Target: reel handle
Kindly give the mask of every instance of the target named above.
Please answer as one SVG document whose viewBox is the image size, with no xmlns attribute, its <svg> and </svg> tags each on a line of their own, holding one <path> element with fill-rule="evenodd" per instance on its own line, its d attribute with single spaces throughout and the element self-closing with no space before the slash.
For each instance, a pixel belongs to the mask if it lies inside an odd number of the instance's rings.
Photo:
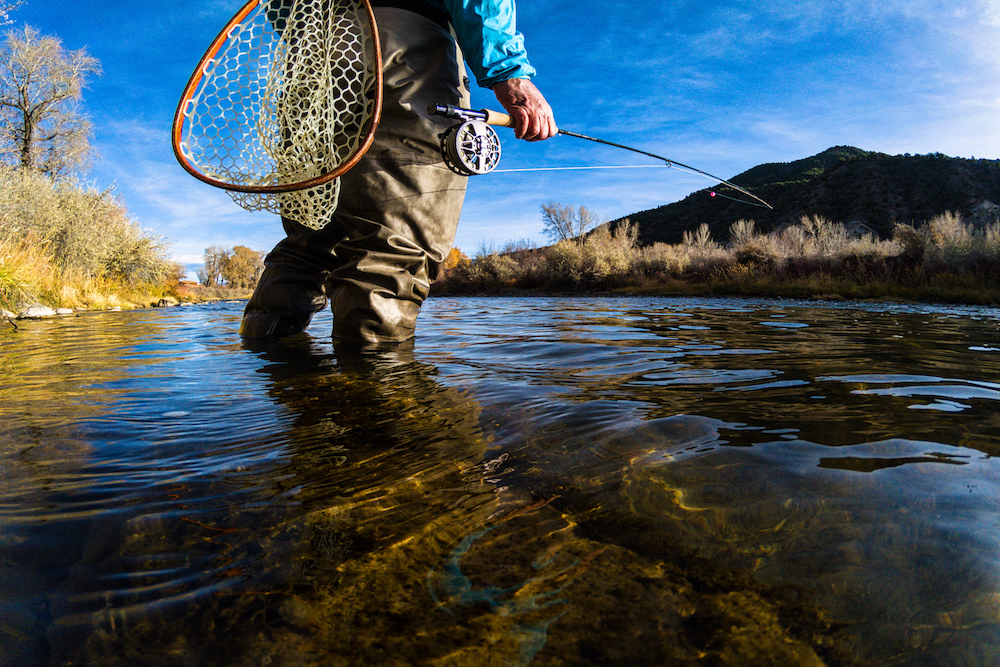
<svg viewBox="0 0 1000 667">
<path fill-rule="evenodd" d="M 498 126 L 514 128 L 516 124 L 513 118 L 508 114 L 487 109 L 477 110 L 459 108 L 452 105 L 443 105 L 431 103 L 428 108 L 428 114 L 433 115 L 439 115 L 463 121 L 481 121 L 493 126 Z"/>
</svg>

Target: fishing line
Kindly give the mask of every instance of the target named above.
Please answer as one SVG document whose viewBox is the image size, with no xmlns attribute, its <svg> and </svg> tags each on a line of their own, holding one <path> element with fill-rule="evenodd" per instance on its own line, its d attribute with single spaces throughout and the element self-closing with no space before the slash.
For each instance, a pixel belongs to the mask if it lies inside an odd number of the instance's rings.
<svg viewBox="0 0 1000 667">
<path fill-rule="evenodd" d="M 670 168 L 704 177 L 702 173 L 682 168 L 675 164 L 666 164 L 662 165 L 616 165 L 582 166 L 542 167 L 503 169 L 495 169 L 490 173 L 520 173 L 577 170 L 631 169 L 659 169 Z M 713 190 L 709 192 L 710 197 L 718 197 L 740 203 L 762 207 L 759 203 L 746 201 L 735 197 L 729 196 Z"/>
<path fill-rule="evenodd" d="M 741 203 L 749 203 L 737 198 L 736 198 L 719 193 L 715 191 L 710 191 L 710 197 L 719 197 L 733 201 Z"/>
<path fill-rule="evenodd" d="M 754 202 L 723 195 L 717 195 L 737 202 L 773 210 L 772 206 L 759 197 L 743 188 L 717 176 L 691 166 L 640 149 L 578 133 L 566 130 L 558 130 L 558 134 L 573 137 L 630 151 L 663 161 L 669 167 L 707 178 L 720 183 L 752 198 Z M 711 195 L 716 196 L 717 192 Z"/>
<path fill-rule="evenodd" d="M 587 166 L 542 167 L 503 169 L 495 169 L 490 173 L 518 173 L 575 170 L 631 169 L 658 169 L 669 168 L 718 181 L 722 179 L 703 173 L 699 170 L 689 168 L 676 162 L 671 161 L 665 164 L 659 165 L 611 165 Z M 763 208 L 764 204 L 754 201 L 750 201 L 726 195 L 716 191 L 710 191 L 710 197 L 718 197 L 736 202 Z"/>
<path fill-rule="evenodd" d="M 509 115 L 486 109 L 479 111 L 431 103 L 428 109 L 429 114 L 443 116 L 463 121 L 441 135 L 442 152 L 450 168 L 465 175 L 484 174 L 494 171 L 500 156 L 499 140 L 490 125 L 514 127 L 514 121 Z M 726 180 L 702 170 L 653 153 L 621 144 L 574 132 L 560 129 L 558 134 L 577 138 L 633 152 L 662 161 L 667 166 L 708 178 L 749 197 L 750 201 L 712 192 L 712 196 L 718 196 L 740 203 L 773 210 L 772 206 L 761 198 L 745 189 Z M 503 170 L 508 172 L 571 169 L 567 168 L 533 168 L 520 170 Z M 616 166 L 595 168 L 633 168 Z"/>
<path fill-rule="evenodd" d="M 602 166 L 574 166 L 552 167 L 519 168 L 509 169 L 496 169 L 491 173 L 512 173 L 525 172 L 548 171 L 573 170 L 590 170 L 613 169 L 663 169 L 668 165 L 604 165 Z"/>
</svg>

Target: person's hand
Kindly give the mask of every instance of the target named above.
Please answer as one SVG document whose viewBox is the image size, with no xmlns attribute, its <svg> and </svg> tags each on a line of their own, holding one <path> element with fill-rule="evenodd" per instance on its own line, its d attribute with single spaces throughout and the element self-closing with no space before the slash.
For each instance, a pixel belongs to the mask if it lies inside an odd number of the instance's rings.
<svg viewBox="0 0 1000 667">
<path fill-rule="evenodd" d="M 529 79 L 510 79 L 495 84 L 492 88 L 498 101 L 515 121 L 515 136 L 519 139 L 534 141 L 544 140 L 556 135 L 558 130 L 551 107 L 537 88 Z"/>
</svg>

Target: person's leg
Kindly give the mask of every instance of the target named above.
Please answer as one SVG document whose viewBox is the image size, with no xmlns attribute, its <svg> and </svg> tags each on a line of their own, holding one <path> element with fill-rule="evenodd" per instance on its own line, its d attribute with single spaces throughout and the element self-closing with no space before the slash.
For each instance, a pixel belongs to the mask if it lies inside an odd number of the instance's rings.
<svg viewBox="0 0 1000 667">
<path fill-rule="evenodd" d="M 384 67 L 383 116 L 371 150 L 354 168 L 341 177 L 341 195 L 338 209 L 325 229 L 316 232 L 283 217 L 286 236 L 265 259 L 266 268 L 245 311 L 240 333 L 243 337 L 276 337 L 302 331 L 330 297 L 333 303 L 334 335 L 341 339 L 374 342 L 405 340 L 413 335 L 418 311 L 453 242 L 467 179 L 449 171 L 440 153 L 439 135 L 453 122 L 426 114 L 429 102 L 468 106 L 468 89 L 461 55 L 449 32 L 421 16 L 401 9 L 377 8 Z"/>
<path fill-rule="evenodd" d="M 344 236 L 336 226 L 329 226 L 319 231 L 307 228 L 288 218 L 281 218 L 286 235 L 265 258 L 265 269 L 246 307 L 239 335 L 248 338 L 279 337 L 303 331 L 309 323 L 314 314 L 324 309 L 327 304 L 326 282 L 331 271 L 339 265 L 333 248 Z"/>
<path fill-rule="evenodd" d="M 441 264 L 452 247 L 468 179 L 449 171 L 441 156 L 439 136 L 454 122 L 426 113 L 430 102 L 467 106 L 470 98 L 461 54 L 451 35 L 433 22 L 412 12 L 390 8 L 376 8 L 383 54 L 384 97 L 382 118 L 373 146 L 357 166 L 342 177 L 341 201 L 332 224 L 352 231 L 335 247 L 340 265 L 329 276 L 335 338 L 381 343 L 405 340 L 413 336 L 417 315 Z"/>
</svg>

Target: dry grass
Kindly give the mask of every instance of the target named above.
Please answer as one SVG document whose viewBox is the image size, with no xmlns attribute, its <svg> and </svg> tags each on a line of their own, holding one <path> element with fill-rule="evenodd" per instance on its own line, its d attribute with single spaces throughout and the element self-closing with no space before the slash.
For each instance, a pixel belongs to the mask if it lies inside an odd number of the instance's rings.
<svg viewBox="0 0 1000 667">
<path fill-rule="evenodd" d="M 178 268 L 166 259 L 163 241 L 144 232 L 118 201 L 107 192 L 100 192 L 77 183 L 4 168 L 0 170 L 0 305 L 13 311 L 36 301 L 63 307 L 103 308 L 148 305 L 148 301 L 167 292 L 167 285 L 176 281 Z"/>
<path fill-rule="evenodd" d="M 448 292 L 496 292 L 510 289 L 599 290 L 623 289 L 661 293 L 706 293 L 803 297 L 839 295 L 845 298 L 874 298 L 883 297 L 975 303 L 1000 303 L 1000 221 L 981 227 L 972 226 L 955 213 L 946 213 L 917 228 L 900 224 L 891 240 L 850 234 L 846 226 L 813 216 L 803 217 L 798 223 L 767 234 L 758 233 L 752 220 L 740 220 L 731 227 L 726 246 L 711 237 L 707 224 L 685 234 L 683 243 L 636 246 L 636 229 L 627 221 L 612 231 L 606 225 L 586 237 L 527 252 L 483 252 L 450 273 L 437 290 Z"/>
<path fill-rule="evenodd" d="M 55 273 L 48 256 L 37 247 L 10 239 L 0 237 L 0 303 L 4 306 L 38 301 L 41 295 L 52 289 L 55 283 L 53 278 Z"/>
</svg>

